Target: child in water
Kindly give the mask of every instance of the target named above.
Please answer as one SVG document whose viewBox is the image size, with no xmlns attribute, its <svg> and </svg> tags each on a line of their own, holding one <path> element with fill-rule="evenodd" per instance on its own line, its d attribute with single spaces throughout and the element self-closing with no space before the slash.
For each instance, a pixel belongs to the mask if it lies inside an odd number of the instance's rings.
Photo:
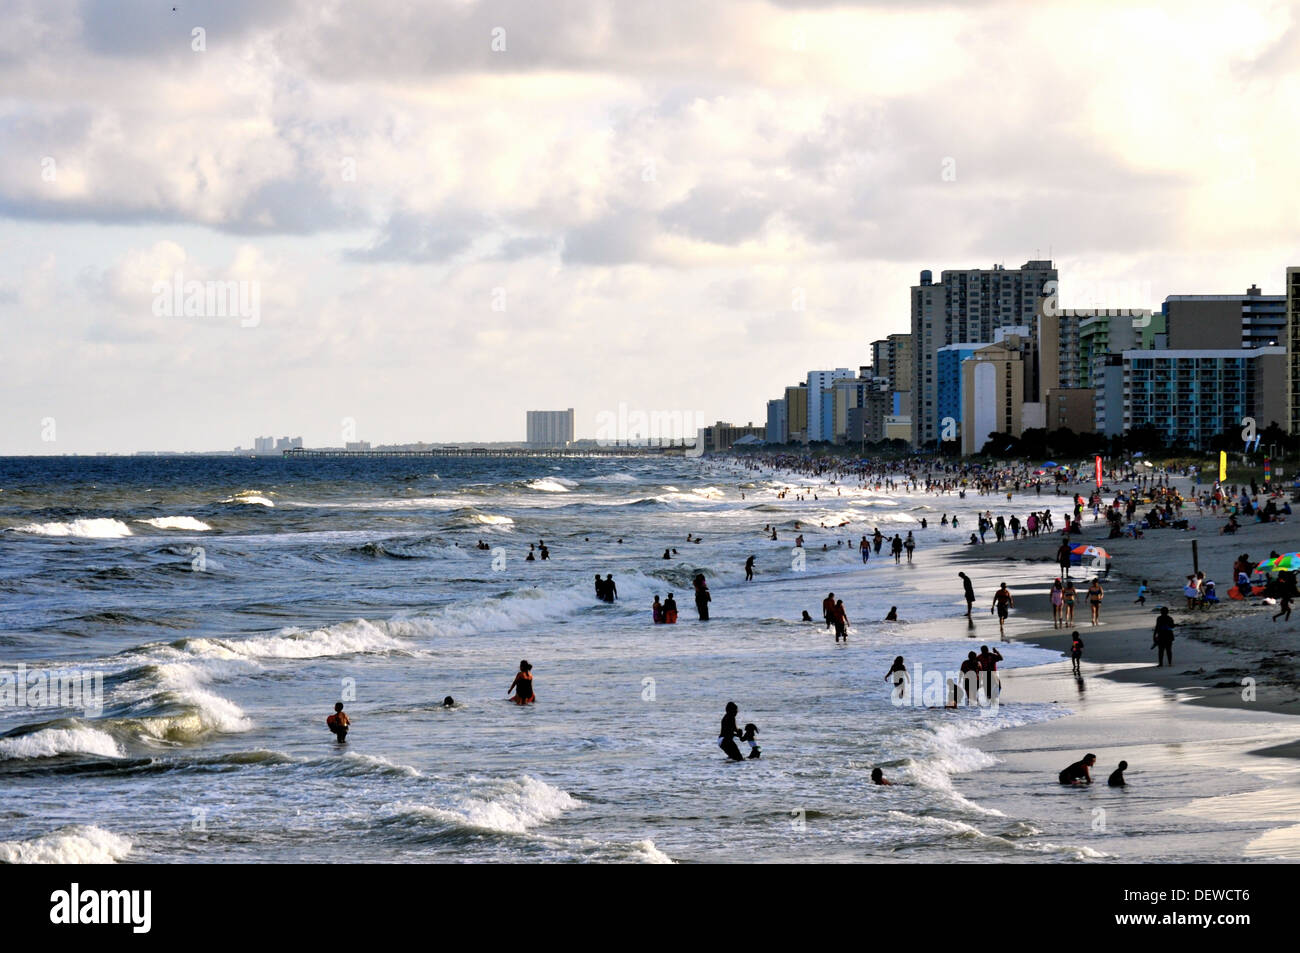
<svg viewBox="0 0 1300 953">
<path fill-rule="evenodd" d="M 759 759 L 761 756 L 761 750 L 756 740 L 758 729 L 753 723 L 747 723 L 741 736 L 741 740 L 749 744 L 750 748 L 749 759 Z"/>
<path fill-rule="evenodd" d="M 342 702 L 337 702 L 334 707 L 334 713 L 326 718 L 327 727 L 335 734 L 338 743 L 345 743 L 350 723 L 348 716 L 343 712 L 344 706 Z"/>
</svg>

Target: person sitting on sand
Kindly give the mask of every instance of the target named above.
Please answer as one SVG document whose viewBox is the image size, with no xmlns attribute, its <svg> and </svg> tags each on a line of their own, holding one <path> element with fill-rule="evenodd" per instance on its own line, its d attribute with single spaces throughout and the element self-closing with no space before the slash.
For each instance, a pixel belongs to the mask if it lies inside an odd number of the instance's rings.
<svg viewBox="0 0 1300 953">
<path fill-rule="evenodd" d="M 884 778 L 882 769 L 876 766 L 871 773 L 871 779 L 873 784 L 883 786 L 890 786 L 894 783 Z"/>
<path fill-rule="evenodd" d="M 1128 768 L 1128 761 L 1121 760 L 1116 770 L 1110 774 L 1107 784 L 1111 787 L 1122 787 L 1126 786 L 1126 782 L 1122 773 Z"/>
<path fill-rule="evenodd" d="M 1088 753 L 1079 761 L 1073 763 L 1059 773 L 1058 778 L 1060 785 L 1083 785 L 1092 783 L 1090 769 L 1096 762 L 1096 754 Z"/>
</svg>

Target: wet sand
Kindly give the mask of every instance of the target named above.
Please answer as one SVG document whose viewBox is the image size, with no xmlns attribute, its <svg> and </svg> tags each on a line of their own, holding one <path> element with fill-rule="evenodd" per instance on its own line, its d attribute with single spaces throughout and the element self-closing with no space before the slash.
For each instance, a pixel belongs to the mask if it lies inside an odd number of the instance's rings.
<svg viewBox="0 0 1300 953">
<path fill-rule="evenodd" d="M 1003 673 L 1003 703 L 1055 703 L 1074 712 L 1073 716 L 1005 730 L 979 740 L 978 745 L 1001 763 L 965 777 L 960 784 L 966 796 L 1118 860 L 1192 860 L 1228 854 L 1253 859 L 1300 859 L 1300 729 L 1295 646 L 1300 639 L 1300 611 L 1288 622 L 1271 622 L 1275 607 L 1227 599 L 1233 560 L 1243 552 L 1260 561 L 1271 551 L 1300 550 L 1300 524 L 1248 524 L 1232 537 L 1217 533 L 1224 520 L 1197 514 L 1195 505 L 1183 508 L 1192 529 L 1148 531 L 1144 539 L 1105 539 L 1109 527 L 1085 513 L 1082 536 L 1070 540 L 1104 546 L 1112 555 L 1112 570 L 1101 576 L 1105 596 L 1098 626 L 1091 626 L 1084 591 L 1093 573 L 1071 569 L 1080 593 L 1073 627 L 1053 629 L 1047 590 L 1058 574 L 1055 558 L 1059 535 L 960 548 L 953 566 L 954 599 L 961 601 L 958 569 L 968 572 L 976 586 L 975 633 L 984 642 L 998 635 L 988 607 L 998 583 L 1005 579 L 1017 602 L 1006 637 L 1062 652 L 1062 662 Z M 1186 610 L 1182 587 L 1193 567 L 1191 540 L 1199 542 L 1199 566 L 1217 583 L 1221 604 L 1209 610 Z M 1157 668 L 1151 633 L 1157 610 L 1167 605 L 1177 624 L 1172 666 Z M 1060 787 L 1055 774 L 1087 752 L 1099 755 L 1091 789 Z M 1051 506 L 1058 520 L 1069 496 L 1018 497 L 1009 509 L 1004 497 L 987 497 L 994 515 Z M 1006 797 L 1008 773 L 1041 775 L 1041 795 Z M 1071 629 L 1078 629 L 1084 644 L 1082 679 L 1072 677 L 1068 655 Z M 1121 759 L 1130 762 L 1128 789 L 1108 789 L 1105 778 Z M 1140 580 L 1150 586 L 1146 607 L 1133 605 Z"/>
</svg>

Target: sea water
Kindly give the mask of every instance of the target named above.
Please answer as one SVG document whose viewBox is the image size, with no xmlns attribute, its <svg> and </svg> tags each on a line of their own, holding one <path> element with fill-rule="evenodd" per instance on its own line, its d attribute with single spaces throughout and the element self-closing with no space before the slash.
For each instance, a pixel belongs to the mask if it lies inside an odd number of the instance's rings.
<svg viewBox="0 0 1300 953">
<path fill-rule="evenodd" d="M 13 458 L 0 460 L 0 667 L 46 678 L 92 674 L 103 684 L 100 710 L 12 704 L 0 708 L 0 861 L 778 861 L 1084 859 L 1087 848 L 1045 841 L 1035 826 L 962 796 L 952 776 L 994 764 L 972 742 L 1000 727 L 1059 717 L 1063 709 L 1004 700 L 996 709 L 950 711 L 892 705 L 884 676 L 896 654 L 928 669 L 955 669 L 968 650 L 998 638 L 987 606 L 997 579 L 979 576 L 978 640 L 971 642 L 956 567 L 946 557 L 998 498 L 878 491 L 725 462 L 676 458 Z M 761 760 L 729 763 L 715 743 L 726 701 L 760 729 Z M 855 542 L 875 529 L 917 537 L 916 562 L 895 564 L 886 547 L 863 566 Z M 848 643 L 836 644 L 820 617 L 827 591 L 843 599 L 852 625 Z M 521 658 L 532 662 L 537 704 L 519 708 L 505 698 Z M 1002 643 L 1006 668 L 1059 659 L 1043 649 Z M 341 697 L 353 724 L 346 744 L 336 744 L 324 720 Z M 653 625 L 650 602 L 673 592 L 681 610 L 677 626 Z M 697 620 L 690 580 L 703 572 L 713 595 L 710 621 Z M 611 606 L 595 599 L 593 575 L 613 573 L 620 598 Z M 525 561 L 528 545 L 542 539 L 551 558 Z M 871 768 L 881 766 L 894 787 L 871 785 Z M 960 529 L 939 526 L 942 513 L 962 515 Z M 742 564 L 753 554 L 758 575 L 746 584 Z M 882 623 L 892 605 L 903 623 Z"/>
</svg>

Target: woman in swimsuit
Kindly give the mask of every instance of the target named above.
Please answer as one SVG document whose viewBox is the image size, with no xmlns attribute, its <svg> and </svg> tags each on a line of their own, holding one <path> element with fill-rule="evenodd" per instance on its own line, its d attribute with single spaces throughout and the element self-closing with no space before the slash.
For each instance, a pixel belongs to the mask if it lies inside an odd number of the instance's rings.
<svg viewBox="0 0 1300 953">
<path fill-rule="evenodd" d="M 511 700 L 520 706 L 535 703 L 535 698 L 533 687 L 533 678 L 531 674 L 532 665 L 526 660 L 522 660 L 517 674 L 508 692 L 515 692 Z"/>
</svg>

